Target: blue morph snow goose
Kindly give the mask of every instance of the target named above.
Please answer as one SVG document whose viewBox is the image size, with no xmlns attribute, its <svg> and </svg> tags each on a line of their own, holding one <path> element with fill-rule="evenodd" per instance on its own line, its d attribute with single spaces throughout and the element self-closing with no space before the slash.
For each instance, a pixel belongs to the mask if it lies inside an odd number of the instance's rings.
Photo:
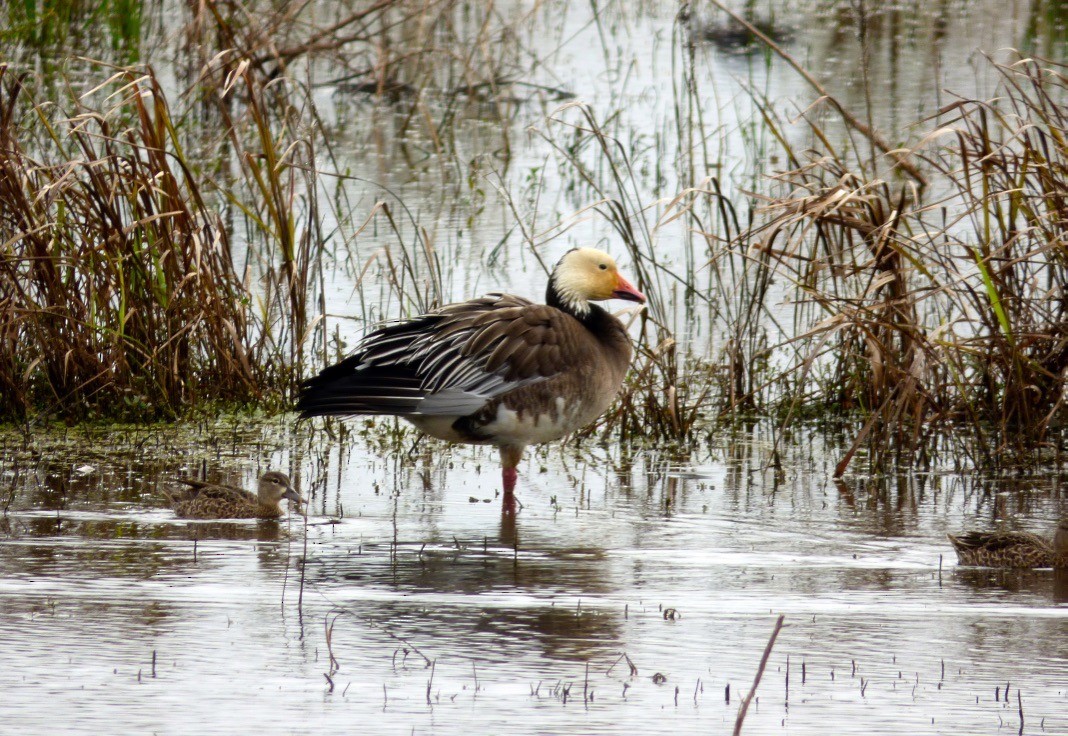
<svg viewBox="0 0 1068 736">
<path fill-rule="evenodd" d="M 568 251 L 555 266 L 548 282 L 545 305 L 499 292 L 468 301 L 448 305 L 409 320 L 389 323 L 365 336 L 354 354 L 303 383 L 297 407 L 303 417 L 330 415 L 399 415 L 430 436 L 454 442 L 495 445 L 501 456 L 505 512 L 513 511 L 517 468 L 525 446 L 553 441 L 581 428 L 600 416 L 616 396 L 632 357 L 631 341 L 620 320 L 591 302 L 616 298 L 643 303 L 646 297 L 622 277 L 610 255 L 595 249 L 579 248 Z"/>
</svg>

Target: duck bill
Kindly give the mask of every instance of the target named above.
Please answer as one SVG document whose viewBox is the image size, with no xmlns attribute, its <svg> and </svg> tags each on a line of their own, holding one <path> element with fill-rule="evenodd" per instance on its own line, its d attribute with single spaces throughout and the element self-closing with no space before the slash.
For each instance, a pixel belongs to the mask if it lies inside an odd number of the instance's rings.
<svg viewBox="0 0 1068 736">
<path fill-rule="evenodd" d="M 282 497 L 283 499 L 287 499 L 299 505 L 305 503 L 305 499 L 298 493 L 294 490 L 290 488 L 286 490 Z"/>
<path fill-rule="evenodd" d="M 617 279 L 616 289 L 612 292 L 612 297 L 641 303 L 646 303 L 646 297 L 632 285 L 622 277 L 620 275 Z"/>
</svg>

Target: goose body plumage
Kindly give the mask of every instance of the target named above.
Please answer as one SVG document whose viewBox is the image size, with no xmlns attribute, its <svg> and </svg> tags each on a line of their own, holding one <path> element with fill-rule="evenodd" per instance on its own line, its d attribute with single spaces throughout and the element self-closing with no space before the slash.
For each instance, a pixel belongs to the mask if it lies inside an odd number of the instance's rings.
<svg viewBox="0 0 1068 736">
<path fill-rule="evenodd" d="M 1044 537 L 1028 532 L 1005 531 L 985 532 L 970 531 L 957 536 L 948 535 L 951 542 L 957 553 L 960 564 L 985 567 L 1014 568 L 1068 568 L 1068 519 L 1063 519 L 1059 524 L 1052 541 Z"/>
<path fill-rule="evenodd" d="M 398 415 L 429 435 L 451 442 L 496 445 L 501 450 L 506 501 L 511 496 L 516 467 L 525 446 L 556 440 L 590 423 L 604 412 L 619 390 L 632 356 L 631 342 L 621 321 L 590 301 L 615 297 L 643 302 L 645 297 L 619 275 L 610 256 L 592 249 L 576 249 L 566 253 L 551 274 L 545 305 L 501 292 L 449 305 L 408 320 L 386 324 L 364 337 L 354 354 L 304 383 L 297 407 L 303 417 L 326 415 Z"/>
<path fill-rule="evenodd" d="M 233 486 L 188 479 L 178 479 L 186 488 L 174 494 L 166 493 L 179 518 L 208 520 L 238 518 L 276 519 L 284 515 L 280 504 L 281 500 L 289 500 L 299 505 L 304 500 L 292 487 L 287 475 L 271 470 L 259 479 L 257 495 Z"/>
</svg>

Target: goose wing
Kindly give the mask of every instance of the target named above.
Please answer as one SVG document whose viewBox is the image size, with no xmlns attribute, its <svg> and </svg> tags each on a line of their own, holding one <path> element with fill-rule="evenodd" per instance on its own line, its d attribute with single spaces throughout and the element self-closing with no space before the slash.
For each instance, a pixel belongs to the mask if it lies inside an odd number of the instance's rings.
<svg viewBox="0 0 1068 736">
<path fill-rule="evenodd" d="M 477 411 L 489 400 L 504 393 L 551 377 L 568 369 L 567 350 L 580 342 L 584 328 L 576 319 L 557 309 L 506 294 L 491 294 L 485 297 L 447 306 L 407 321 L 389 324 L 365 336 L 353 355 L 304 383 L 297 407 L 303 416 L 369 414 L 393 414 L 435 416 L 464 416 Z"/>
</svg>

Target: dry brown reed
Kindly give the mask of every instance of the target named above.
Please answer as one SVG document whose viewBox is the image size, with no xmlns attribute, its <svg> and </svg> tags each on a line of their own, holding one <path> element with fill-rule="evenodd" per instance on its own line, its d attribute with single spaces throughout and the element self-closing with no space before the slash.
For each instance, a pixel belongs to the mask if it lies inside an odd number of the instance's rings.
<svg viewBox="0 0 1068 736">
<path fill-rule="evenodd" d="M 53 106 L 39 101 L 4 67 L 0 67 L 0 197 L 4 202 L 0 226 L 0 409 L 6 416 L 23 416 L 34 405 L 50 407 L 59 414 L 81 416 L 93 413 L 140 416 L 176 413 L 182 405 L 210 398 L 245 400 L 258 397 L 263 381 L 241 283 L 235 278 L 228 230 L 206 203 L 181 149 L 164 95 L 153 75 L 120 70 L 99 87 L 110 92 L 109 109 L 103 112 L 80 106 L 69 116 L 55 115 Z"/>
<path fill-rule="evenodd" d="M 864 422 L 835 472 L 841 475 L 860 446 L 868 446 L 870 461 L 880 468 L 893 461 L 912 463 L 934 430 L 950 425 L 969 430 L 969 449 L 980 463 L 1035 456 L 1062 422 L 1063 388 L 1068 361 L 1068 319 L 1064 297 L 1066 283 L 1064 228 L 1068 187 L 1063 101 L 1068 94 L 1063 68 L 1033 60 L 997 67 L 1003 76 L 1003 97 L 998 101 L 961 100 L 940 112 L 937 130 L 927 138 L 924 160 L 940 177 L 931 184 L 939 199 L 928 204 L 916 187 L 871 178 L 843 156 L 811 153 L 804 165 L 776 176 L 782 192 L 765 203 L 760 224 L 750 232 L 751 250 L 772 258 L 778 272 L 788 277 L 799 293 L 801 334 L 791 340 L 802 346 L 803 360 L 791 366 L 791 389 L 784 394 L 791 414 L 801 406 L 841 408 Z"/>
<path fill-rule="evenodd" d="M 739 736 L 741 732 L 748 709 L 755 695 L 776 640 L 783 627 L 785 616 L 780 614 L 763 652 L 751 689 L 742 700 L 733 730 L 733 736 Z M 729 703 L 729 693 L 726 699 Z"/>
</svg>

